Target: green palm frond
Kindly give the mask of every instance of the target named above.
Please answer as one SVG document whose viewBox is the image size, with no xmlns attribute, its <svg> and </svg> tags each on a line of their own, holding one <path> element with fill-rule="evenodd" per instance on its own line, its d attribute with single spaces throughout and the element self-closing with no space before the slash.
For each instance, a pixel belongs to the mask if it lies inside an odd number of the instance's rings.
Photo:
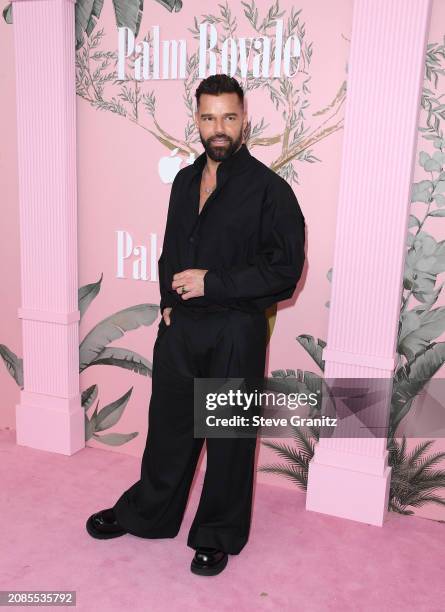
<svg viewBox="0 0 445 612">
<path fill-rule="evenodd" d="M 296 467 L 302 468 L 307 470 L 309 461 L 311 456 L 299 452 L 286 444 L 280 444 L 275 442 L 267 441 L 263 441 L 264 445 L 276 451 L 279 455 L 285 459 L 291 464 L 295 464 Z"/>
<path fill-rule="evenodd" d="M 436 493 L 438 489 L 445 488 L 445 470 L 431 469 L 445 458 L 445 452 L 438 452 L 425 456 L 434 441 L 430 440 L 419 443 L 413 450 L 408 453 L 406 436 L 399 441 L 393 438 L 388 439 L 389 461 L 392 470 L 388 508 L 392 511 L 405 515 L 415 514 L 411 508 L 419 507 L 426 503 L 433 503 L 445 506 L 445 499 Z M 306 491 L 308 479 L 309 464 L 314 454 L 315 442 L 319 440 L 320 432 L 318 428 L 308 428 L 312 435 L 303 429 L 293 427 L 293 438 L 296 444 L 295 448 L 288 444 L 262 440 L 263 444 L 276 452 L 285 459 L 287 463 L 270 465 L 260 467 L 259 471 L 273 473 L 287 478 L 296 483 L 298 487 Z"/>
<path fill-rule="evenodd" d="M 314 448 L 315 446 L 309 434 L 305 433 L 304 429 L 297 426 L 292 426 L 293 433 L 293 437 L 296 442 L 299 450 L 308 454 L 312 457 L 314 453 Z"/>
<path fill-rule="evenodd" d="M 404 515 L 410 515 L 414 514 L 414 511 L 410 510 L 406 510 L 405 507 L 400 504 L 397 499 L 393 498 L 389 500 L 389 504 L 388 509 L 391 511 Z"/>
<path fill-rule="evenodd" d="M 401 464 L 405 461 L 406 457 L 406 438 L 404 437 L 399 445 L 395 439 L 392 436 L 388 441 L 387 447 L 389 451 L 390 461 L 390 465 L 396 465 Z"/>
<path fill-rule="evenodd" d="M 428 440 L 418 444 L 411 452 L 407 459 L 407 466 L 414 466 L 417 461 L 430 447 L 433 443 L 433 440 Z"/>
<path fill-rule="evenodd" d="M 414 478 L 421 474 L 424 474 L 426 470 L 439 463 L 445 458 L 445 451 L 440 453 L 436 453 L 419 461 L 418 469 L 414 473 Z M 445 471 L 444 474 L 445 476 Z"/>
<path fill-rule="evenodd" d="M 319 441 L 320 435 L 320 428 L 318 427 L 312 426 L 308 426 L 308 429 L 311 431 L 312 435 L 317 442 Z"/>
<path fill-rule="evenodd" d="M 259 471 L 274 473 L 290 479 L 304 490 L 308 489 L 307 488 L 309 464 L 314 454 L 315 444 L 312 438 L 318 441 L 320 433 L 319 428 L 313 427 L 306 428 L 311 432 L 312 436 L 301 428 L 294 426 L 293 428 L 293 438 L 296 443 L 296 448 L 284 443 L 263 440 L 262 443 L 276 452 L 287 461 L 287 463 L 260 467 Z"/>
<path fill-rule="evenodd" d="M 429 495 L 421 495 L 413 497 L 410 501 L 409 505 L 415 507 L 419 507 L 426 503 L 434 503 L 445 506 L 445 500 L 437 495 L 433 494 Z"/>
<path fill-rule="evenodd" d="M 413 511 L 406 509 L 410 507 L 419 507 L 426 503 L 433 503 L 445 506 L 445 500 L 435 492 L 440 489 L 445 487 L 445 470 L 431 469 L 445 458 L 445 452 L 437 452 L 427 456 L 424 455 L 435 441 L 430 440 L 419 443 L 410 453 L 406 453 L 406 439 L 404 435 L 400 443 L 394 438 L 390 439 L 388 444 L 389 454 L 389 463 L 392 469 L 390 492 L 389 509 L 402 514 L 413 514 Z"/>
<path fill-rule="evenodd" d="M 291 480 L 297 484 L 301 488 L 306 491 L 307 487 L 307 474 L 306 472 L 295 467 L 290 465 L 286 466 L 278 464 L 274 465 L 270 465 L 261 466 L 259 470 L 263 472 L 267 472 L 281 475 Z"/>
</svg>

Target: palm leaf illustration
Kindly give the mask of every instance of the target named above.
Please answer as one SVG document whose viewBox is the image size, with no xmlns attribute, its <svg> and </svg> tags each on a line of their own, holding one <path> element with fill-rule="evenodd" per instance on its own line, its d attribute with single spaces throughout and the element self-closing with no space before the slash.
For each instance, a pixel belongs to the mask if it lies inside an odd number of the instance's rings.
<svg viewBox="0 0 445 612">
<path fill-rule="evenodd" d="M 97 384 L 92 385 L 82 392 L 81 397 L 81 403 L 86 412 L 97 397 L 98 392 L 98 388 Z"/>
<path fill-rule="evenodd" d="M 390 423 L 389 434 L 393 436 L 401 421 L 408 412 L 416 395 L 420 392 L 433 376 L 442 366 L 445 361 L 445 342 L 441 342 L 432 344 L 418 354 L 412 361 L 401 367 L 394 374 L 392 399 L 391 400 Z"/>
<path fill-rule="evenodd" d="M 406 451 L 406 440 L 404 436 L 400 443 L 394 438 L 390 438 L 388 442 L 389 458 L 389 463 L 392 468 L 390 490 L 389 509 L 402 514 L 409 515 L 415 513 L 407 507 L 415 508 L 429 502 L 445 506 L 445 499 L 438 495 L 436 491 L 441 488 L 445 487 L 445 471 L 432 469 L 445 458 L 445 452 L 439 452 L 426 456 L 426 452 L 434 442 L 430 440 L 420 443 L 408 455 Z"/>
<path fill-rule="evenodd" d="M 76 50 L 78 50 L 84 45 L 85 37 L 89 38 L 97 23 L 102 11 L 104 0 L 76 0 L 75 9 L 75 26 Z M 138 35 L 143 13 L 143 0 L 112 0 L 115 15 L 116 27 L 127 27 L 134 33 L 135 37 Z M 182 0 L 154 0 L 158 3 L 171 12 L 177 12 L 181 10 L 182 6 Z M 6 23 L 13 24 L 13 17 L 12 4 L 10 1 L 3 10 L 3 17 Z"/>
<path fill-rule="evenodd" d="M 102 272 L 100 278 L 97 282 L 88 284 L 79 288 L 78 291 L 78 306 L 80 313 L 80 319 L 81 319 L 91 303 L 100 291 L 103 277 L 103 273 Z"/>
<path fill-rule="evenodd" d="M 297 340 L 300 344 L 308 353 L 312 358 L 321 370 L 324 371 L 324 366 L 325 364 L 322 358 L 322 352 L 326 345 L 325 341 L 319 339 L 315 340 L 312 336 L 303 334 L 298 336 L 297 335 Z"/>
<path fill-rule="evenodd" d="M 122 310 L 111 315 L 99 323 L 89 332 L 81 343 L 79 349 L 79 358 L 80 372 L 93 365 L 100 359 L 103 352 L 109 343 L 122 337 L 128 331 L 136 329 L 143 325 L 150 325 L 156 320 L 159 310 L 159 306 L 152 304 L 140 304 Z M 142 357 L 137 356 L 137 360 L 142 363 L 144 361 Z M 108 350 L 105 355 L 110 359 L 110 353 Z M 119 361 L 117 351 L 115 361 Z"/>
<path fill-rule="evenodd" d="M 140 304 L 115 313 L 99 323 L 89 332 L 80 344 L 79 351 L 79 368 L 80 372 L 93 365 L 106 365 L 117 366 L 147 376 L 152 374 L 152 363 L 142 356 L 127 348 L 106 346 L 111 342 L 121 337 L 127 332 L 143 326 L 151 325 L 156 319 L 159 311 L 158 305 L 152 304 Z M 108 445 L 122 445 L 137 436 L 138 432 L 123 434 L 115 432 L 100 435 L 96 432 L 101 432 L 114 426 L 119 420 L 127 405 L 132 392 L 132 388 L 120 398 L 109 404 L 98 412 L 99 401 L 90 419 L 87 414 L 89 409 L 96 400 L 98 395 L 98 386 L 93 384 L 81 393 L 81 403 L 85 413 L 85 437 L 87 441 L 92 438 Z M 23 359 L 19 357 L 4 345 L 0 343 L 0 354 L 7 369 L 18 385 L 23 389 Z M 103 277 L 102 273 L 98 281 L 81 287 L 78 291 L 78 305 L 81 318 L 100 291 Z"/>
<path fill-rule="evenodd" d="M 92 362 L 88 365 L 107 365 L 116 366 L 133 371 L 144 376 L 152 376 L 152 363 L 134 351 L 119 347 L 106 347 L 101 352 L 99 356 Z"/>
<path fill-rule="evenodd" d="M 0 344 L 0 354 L 6 367 L 8 371 L 14 379 L 18 386 L 22 389 L 24 385 L 23 378 L 23 359 L 19 357 L 4 344 Z"/>
<path fill-rule="evenodd" d="M 311 427 L 306 432 L 303 428 L 292 426 L 294 440 L 296 444 L 295 448 L 285 443 L 279 443 L 272 441 L 263 441 L 262 444 L 268 447 L 275 451 L 286 460 L 286 464 L 272 464 L 259 467 L 259 471 L 273 473 L 280 475 L 292 480 L 303 490 L 307 490 L 309 463 L 314 454 L 315 442 L 318 441 L 320 433 L 319 428 Z"/>
</svg>

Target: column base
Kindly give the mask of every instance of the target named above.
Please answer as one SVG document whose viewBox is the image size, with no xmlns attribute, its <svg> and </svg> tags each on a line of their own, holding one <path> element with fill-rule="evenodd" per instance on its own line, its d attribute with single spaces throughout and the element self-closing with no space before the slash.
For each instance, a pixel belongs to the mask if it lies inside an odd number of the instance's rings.
<svg viewBox="0 0 445 612">
<path fill-rule="evenodd" d="M 56 397 L 32 392 L 21 391 L 21 401 L 16 406 L 16 444 L 67 455 L 71 455 L 85 447 L 85 419 L 84 410 L 81 404 L 80 394 L 69 398 Z"/>
<path fill-rule="evenodd" d="M 309 465 L 308 484 L 305 509 L 382 527 L 388 512 L 388 506 L 391 472 L 391 468 L 382 460 L 382 469 L 380 473 L 359 471 L 355 471 L 346 467 L 321 463 L 314 456 Z M 348 459 L 349 465 L 354 464 L 354 455 Z"/>
</svg>

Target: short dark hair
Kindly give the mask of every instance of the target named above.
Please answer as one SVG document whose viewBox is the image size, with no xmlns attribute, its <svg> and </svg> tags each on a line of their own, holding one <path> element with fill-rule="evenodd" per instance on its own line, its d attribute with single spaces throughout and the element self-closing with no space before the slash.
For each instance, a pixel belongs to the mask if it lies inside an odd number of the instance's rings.
<svg viewBox="0 0 445 612">
<path fill-rule="evenodd" d="M 242 88 L 238 81 L 233 77 L 231 77 L 226 74 L 214 74 L 201 81 L 195 93 L 197 104 L 198 107 L 201 94 L 218 95 L 224 93 L 236 93 L 238 96 L 241 104 L 244 104 L 244 93 Z"/>
</svg>

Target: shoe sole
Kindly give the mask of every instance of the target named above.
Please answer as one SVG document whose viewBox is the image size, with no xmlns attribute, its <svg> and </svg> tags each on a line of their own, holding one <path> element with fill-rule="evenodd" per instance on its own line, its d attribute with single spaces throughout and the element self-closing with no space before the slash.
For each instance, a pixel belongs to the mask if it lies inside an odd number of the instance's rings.
<svg viewBox="0 0 445 612">
<path fill-rule="evenodd" d="M 90 536 L 97 539 L 109 539 L 119 537 L 129 532 L 123 530 L 120 532 L 109 533 L 97 531 L 92 524 L 91 518 L 89 518 L 86 523 L 86 529 Z"/>
<path fill-rule="evenodd" d="M 218 574 L 224 570 L 227 565 L 228 561 L 228 554 L 220 562 L 214 566 L 209 568 L 206 568 L 198 566 L 192 561 L 190 570 L 191 569 L 192 573 L 203 576 L 213 576 Z"/>
</svg>

